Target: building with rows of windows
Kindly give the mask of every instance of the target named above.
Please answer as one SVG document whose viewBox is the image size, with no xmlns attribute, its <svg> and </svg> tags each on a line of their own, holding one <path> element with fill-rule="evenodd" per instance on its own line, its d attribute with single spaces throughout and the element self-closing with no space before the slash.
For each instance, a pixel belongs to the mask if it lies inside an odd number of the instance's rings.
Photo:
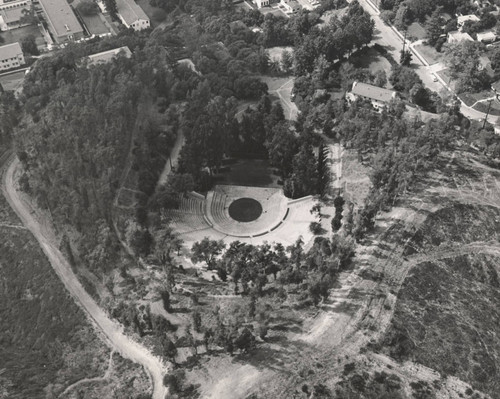
<svg viewBox="0 0 500 399">
<path fill-rule="evenodd" d="M 0 71 L 14 68 L 19 67 L 25 64 L 25 60 L 20 44 L 17 42 L 11 44 L 5 45 L 0 47 Z"/>
</svg>

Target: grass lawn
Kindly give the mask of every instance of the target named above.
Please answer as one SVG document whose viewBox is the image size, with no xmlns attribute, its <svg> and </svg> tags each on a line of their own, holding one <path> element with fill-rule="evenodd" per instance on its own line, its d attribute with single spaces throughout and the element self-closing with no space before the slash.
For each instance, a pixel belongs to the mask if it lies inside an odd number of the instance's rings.
<svg viewBox="0 0 500 399">
<path fill-rule="evenodd" d="M 466 105 L 471 106 L 477 102 L 478 101 L 493 97 L 494 95 L 493 91 L 489 90 L 487 90 L 477 93 L 463 93 L 459 95 L 460 99 L 466 103 Z"/>
<path fill-rule="evenodd" d="M 417 40 L 422 40 L 426 38 L 427 37 L 426 32 L 422 25 L 418 22 L 414 22 L 409 26 L 407 31 L 408 37 L 413 38 Z"/>
<path fill-rule="evenodd" d="M 33 35 L 36 39 L 36 43 L 38 47 L 45 46 L 45 42 L 41 33 L 37 25 L 31 25 L 19 28 L 18 28 L 3 32 L 1 32 L 1 36 L 4 40 L 3 45 L 19 42 L 24 38 L 29 35 Z"/>
<path fill-rule="evenodd" d="M 280 188 L 281 186 L 277 184 L 278 176 L 273 174 L 273 170 L 270 166 L 268 160 L 252 159 L 242 159 L 228 165 L 228 170 L 217 177 L 216 184 L 225 184 L 247 186 L 269 187 Z"/>
<path fill-rule="evenodd" d="M 497 101 L 499 100 L 492 100 L 491 105 L 489 113 L 492 115 L 500 116 L 500 102 Z M 486 112 L 488 111 L 489 103 L 488 101 L 485 102 L 477 103 L 473 108 L 481 112 L 487 113 Z"/>
<path fill-rule="evenodd" d="M 292 92 L 294 79 L 289 77 L 282 77 L 260 76 L 260 80 L 267 84 L 269 94 L 277 100 L 279 99 L 284 110 L 285 118 L 291 120 L 296 120 L 298 114 L 298 110 L 296 105 L 292 102 L 291 95 Z"/>
<path fill-rule="evenodd" d="M 442 53 L 437 52 L 433 47 L 427 45 L 421 44 L 418 45 L 413 47 L 424 57 L 424 59 L 431 65 L 432 65 L 442 61 L 444 57 Z"/>
</svg>

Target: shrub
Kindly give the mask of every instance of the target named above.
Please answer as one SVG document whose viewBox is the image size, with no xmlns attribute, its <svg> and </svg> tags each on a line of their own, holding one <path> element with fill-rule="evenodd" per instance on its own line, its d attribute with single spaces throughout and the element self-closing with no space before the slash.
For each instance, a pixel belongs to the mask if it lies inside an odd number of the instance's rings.
<svg viewBox="0 0 500 399">
<path fill-rule="evenodd" d="M 322 227 L 320 223 L 316 222 L 311 222 L 309 227 L 311 232 L 316 235 L 320 235 L 324 233 L 324 229 Z"/>
</svg>

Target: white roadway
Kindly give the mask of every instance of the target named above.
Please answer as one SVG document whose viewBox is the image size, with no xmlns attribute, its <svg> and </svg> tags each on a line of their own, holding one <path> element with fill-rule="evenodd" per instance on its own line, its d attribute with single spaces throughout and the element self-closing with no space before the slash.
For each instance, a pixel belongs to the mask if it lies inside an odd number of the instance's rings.
<svg viewBox="0 0 500 399">
<path fill-rule="evenodd" d="M 403 48 L 403 37 L 393 28 L 385 24 L 380 18 L 378 9 L 368 0 L 358 0 L 361 6 L 369 13 L 375 24 L 374 34 L 374 38 L 373 42 L 377 43 L 385 47 L 392 56 L 398 61 L 400 57 L 400 53 Z M 410 47 L 414 55 L 412 67 L 419 76 L 426 87 L 434 91 L 439 92 L 444 88 L 451 92 L 451 88 L 437 75 L 438 81 L 434 81 L 433 69 L 407 41 L 407 48 Z M 466 118 L 477 120 L 484 120 L 486 114 L 472 108 L 461 102 L 461 112 Z M 488 115 L 488 123 L 497 124 L 498 116 Z"/>
</svg>

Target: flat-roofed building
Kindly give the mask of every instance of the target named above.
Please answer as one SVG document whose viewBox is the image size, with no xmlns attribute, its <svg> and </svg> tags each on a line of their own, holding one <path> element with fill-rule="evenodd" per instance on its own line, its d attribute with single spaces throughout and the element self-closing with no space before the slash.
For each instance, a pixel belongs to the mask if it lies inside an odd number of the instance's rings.
<svg viewBox="0 0 500 399">
<path fill-rule="evenodd" d="M 31 6 L 31 0 L 26 0 L 6 2 L 2 3 L 3 0 L 0 0 L 0 31 L 5 31 L 23 26 L 30 24 L 21 22 L 21 18 L 26 14 L 24 13 L 29 13 Z"/>
<path fill-rule="evenodd" d="M 136 4 L 133 0 L 116 0 L 117 9 L 117 13 L 122 23 L 128 28 L 132 28 L 137 31 L 149 28 L 150 26 L 150 20 L 141 7 Z"/>
<path fill-rule="evenodd" d="M 374 108 L 378 110 L 387 105 L 391 101 L 397 98 L 397 92 L 387 89 L 375 86 L 368 84 L 355 81 L 352 86 L 351 91 L 346 94 L 346 99 L 350 102 L 354 101 L 360 98 L 370 100 Z"/>
<path fill-rule="evenodd" d="M 58 44 L 81 39 L 84 33 L 83 29 L 76 17 L 73 11 L 66 0 L 39 0 L 41 6 L 48 24 L 49 30 L 54 40 Z"/>
<path fill-rule="evenodd" d="M 0 70 L 6 70 L 14 68 L 19 67 L 25 64 L 25 60 L 20 44 L 18 42 L 6 45 L 0 47 Z"/>
</svg>

